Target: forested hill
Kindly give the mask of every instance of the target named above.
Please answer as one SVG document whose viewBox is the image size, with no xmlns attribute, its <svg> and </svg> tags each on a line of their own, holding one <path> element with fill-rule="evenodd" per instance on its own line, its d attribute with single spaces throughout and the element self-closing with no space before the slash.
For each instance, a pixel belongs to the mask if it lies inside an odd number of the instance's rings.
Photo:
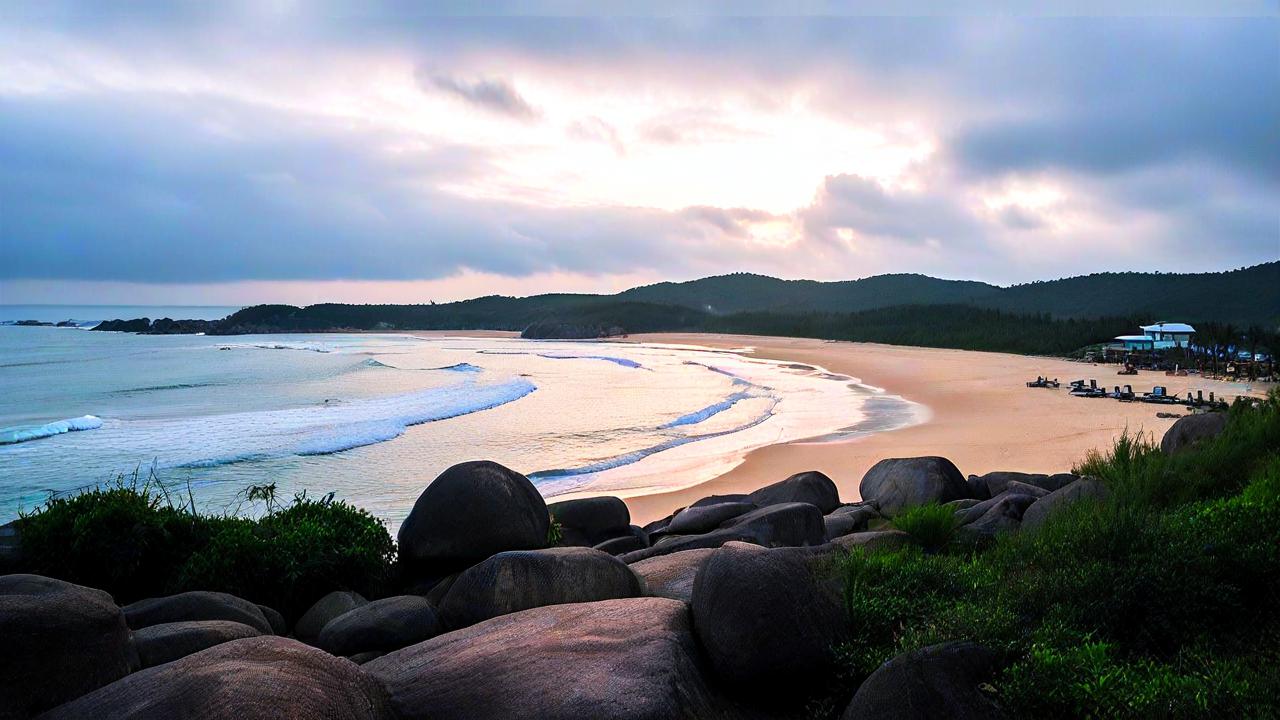
<svg viewBox="0 0 1280 720">
<path fill-rule="evenodd" d="M 660 283 L 628 290 L 615 297 L 622 299 L 689 307 L 720 315 L 742 312 L 853 312 L 900 305 L 967 304 L 1022 313 L 1046 313 L 1057 318 L 1085 318 L 1134 316 L 1185 321 L 1216 321 L 1240 324 L 1275 324 L 1280 318 L 1280 261 L 1243 269 L 1214 273 L 1185 274 L 1167 273 L 1101 273 L 1002 288 L 980 282 L 947 280 L 912 274 L 883 275 L 855 281 L 821 282 L 806 280 L 790 281 L 743 273 L 708 278 L 682 283 Z"/>
<path fill-rule="evenodd" d="M 828 282 L 808 280 L 784 280 L 745 272 L 678 283 L 666 282 L 631 289 L 618 294 L 618 299 L 685 306 L 716 314 L 729 314 L 739 312 L 853 312 L 898 305 L 950 304 L 976 302 L 993 296 L 1002 290 L 998 287 L 975 281 L 944 280 L 916 274 L 881 275 L 859 280 Z"/>
<path fill-rule="evenodd" d="M 1274 325 L 1280 317 L 1280 261 L 1238 270 L 1218 273 L 1177 274 L 1157 273 L 1102 273 L 1051 281 L 1018 285 L 1002 289 L 996 295 L 976 300 L 983 306 L 1019 312 L 1046 312 L 1058 317 L 1097 317 L 1120 314 L 1145 316 L 1157 319 L 1196 321 L 1219 321 L 1245 325 L 1253 324 Z"/>
</svg>

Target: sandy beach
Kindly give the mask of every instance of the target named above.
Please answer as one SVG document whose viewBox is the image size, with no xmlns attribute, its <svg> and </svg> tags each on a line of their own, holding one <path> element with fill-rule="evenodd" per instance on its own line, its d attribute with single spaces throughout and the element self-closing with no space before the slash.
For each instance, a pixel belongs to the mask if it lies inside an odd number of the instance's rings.
<svg viewBox="0 0 1280 720">
<path fill-rule="evenodd" d="M 1148 391 L 1155 385 L 1166 385 L 1171 393 L 1201 390 L 1230 398 L 1240 394 L 1264 395 L 1267 388 L 1143 371 L 1137 376 L 1116 376 L 1116 365 L 1092 365 L 1058 359 L 993 353 L 787 338 L 693 334 L 632 335 L 628 341 L 689 344 L 715 348 L 753 347 L 755 356 L 811 364 L 846 374 L 929 407 L 931 419 L 920 425 L 837 443 L 790 443 L 767 446 L 749 453 L 737 468 L 710 481 L 679 491 L 626 498 L 634 522 L 647 523 L 706 495 L 746 492 L 801 471 L 818 469 L 833 478 L 846 502 L 859 499 L 858 484 L 867 469 L 882 458 L 939 455 L 952 459 L 963 473 L 979 474 L 995 470 L 1054 472 L 1069 470 L 1089 449 L 1106 447 L 1124 430 L 1153 433 L 1157 439 L 1176 420 L 1156 417 L 1158 412 L 1186 413 L 1185 408 L 1070 397 L 1065 387 L 1071 379 L 1096 378 L 1100 385 L 1132 384 L 1135 391 Z M 1062 380 L 1062 390 L 1026 388 L 1025 382 L 1039 375 Z"/>
</svg>

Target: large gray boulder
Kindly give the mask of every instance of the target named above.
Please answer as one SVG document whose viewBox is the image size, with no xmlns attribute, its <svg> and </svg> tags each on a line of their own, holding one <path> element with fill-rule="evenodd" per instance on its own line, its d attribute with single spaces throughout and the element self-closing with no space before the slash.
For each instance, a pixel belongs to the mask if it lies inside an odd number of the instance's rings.
<svg viewBox="0 0 1280 720">
<path fill-rule="evenodd" d="M 188 621 L 215 620 L 226 620 L 249 625 L 263 634 L 273 634 L 272 626 L 260 608 L 254 603 L 227 593 L 208 591 L 191 591 L 169 596 L 144 599 L 125 606 L 123 611 L 130 628 L 135 630 L 158 624 Z"/>
<path fill-rule="evenodd" d="M 716 548 L 732 541 L 746 542 L 767 547 L 790 547 L 822 544 L 825 540 L 825 527 L 822 514 L 815 506 L 807 503 L 786 503 L 764 507 L 726 521 L 719 529 L 701 535 L 667 536 L 650 548 L 625 554 L 621 558 L 624 562 L 631 563 L 650 557 L 699 548 Z"/>
<path fill-rule="evenodd" d="M 716 529 L 726 521 L 757 509 L 756 504 L 745 502 L 728 502 L 717 504 L 686 508 L 675 515 L 662 531 L 664 534 L 677 535 L 700 534 Z"/>
<path fill-rule="evenodd" d="M 143 669 L 172 661 L 229 641 L 262 635 L 257 629 L 239 622 L 220 620 L 203 621 L 186 621 L 153 625 L 138 630 L 133 633 L 133 642 Z"/>
<path fill-rule="evenodd" d="M 848 624 L 837 590 L 818 576 L 816 555 L 808 549 L 792 548 L 767 549 L 736 541 L 716 550 L 703 564 L 695 580 L 691 604 L 695 630 L 717 677 L 739 692 L 775 701 L 803 696 L 821 686 L 834 668 L 833 646 L 846 637 Z"/>
<path fill-rule="evenodd" d="M 261 604 L 257 604 L 257 606 L 267 620 L 274 634 L 283 636 L 288 634 L 288 627 L 283 615 L 276 610 L 268 606 Z"/>
<path fill-rule="evenodd" d="M 893 529 L 884 530 L 859 532 L 833 538 L 830 544 L 835 548 L 846 552 L 855 550 L 868 552 L 883 551 L 887 552 L 902 549 L 911 545 L 913 541 L 910 535 L 904 531 Z"/>
<path fill-rule="evenodd" d="M 405 595 L 376 600 L 339 615 L 326 624 L 318 637 L 317 646 L 335 655 L 350 656 L 371 652 L 386 652 L 399 649 L 435 637 L 443 630 L 435 609 L 423 596 Z"/>
<path fill-rule="evenodd" d="M 689 550 L 653 557 L 632 563 L 630 567 L 641 580 L 645 588 L 645 593 L 650 596 L 670 598 L 687 602 L 691 601 L 694 581 L 699 570 L 707 558 L 714 553 L 716 549 L 707 548 Z"/>
<path fill-rule="evenodd" d="M 1167 454 L 1174 454 L 1198 442 L 1215 437 L 1224 430 L 1228 422 L 1228 414 L 1221 412 L 1212 412 L 1185 416 L 1177 420 L 1165 433 L 1161 441 L 1161 450 Z"/>
<path fill-rule="evenodd" d="M 563 501 L 547 505 L 548 513 L 562 526 L 563 544 L 589 547 L 623 534 L 630 524 L 629 509 L 621 499 L 611 496 L 602 496 Z"/>
<path fill-rule="evenodd" d="M 420 566 L 435 570 L 458 570 L 502 551 L 543 548 L 548 543 L 549 515 L 542 497 L 526 477 L 494 462 L 475 461 L 458 464 L 446 470 L 424 490 L 398 532 L 400 558 L 409 566 Z"/>
<path fill-rule="evenodd" d="M 1027 495 L 1037 499 L 1049 494 L 1050 490 L 1044 488 L 1037 485 L 1017 481 L 1013 481 L 1007 484 L 1006 492 L 1012 495 Z"/>
<path fill-rule="evenodd" d="M 686 604 L 663 598 L 636 598 L 543 607 L 503 616 L 397 651 L 361 666 L 382 683 L 400 720 L 494 720 L 520 717 L 544 720 L 638 720 L 731 718 L 730 708 L 704 680 Z"/>
<path fill-rule="evenodd" d="M 863 500 L 874 502 L 880 513 L 892 518 L 906 508 L 931 503 L 944 503 L 969 496 L 970 491 L 964 477 L 952 462 L 943 457 L 893 458 L 882 460 L 867 471 L 860 483 L 860 493 Z"/>
<path fill-rule="evenodd" d="M 748 495 L 748 500 L 760 507 L 785 503 L 808 503 L 815 506 L 824 514 L 829 513 L 840 505 L 838 490 L 829 477 L 819 471 L 808 471 L 795 474 L 783 480 L 756 490 Z"/>
<path fill-rule="evenodd" d="M 828 540 L 853 533 L 867 530 L 868 524 L 871 520 L 880 518 L 880 514 L 870 505 L 861 505 L 857 506 L 842 506 L 824 517 L 825 534 Z"/>
<path fill-rule="evenodd" d="M 616 557 L 594 549 L 573 547 L 499 553 L 461 573 L 444 597 L 438 610 L 446 627 L 461 628 L 501 615 L 542 606 L 634 597 L 643 594 L 640 581 L 628 566 Z"/>
<path fill-rule="evenodd" d="M 1010 490 L 1012 482 L 1035 487 L 1051 492 L 1077 480 L 1078 476 L 1070 473 L 1044 474 L 1003 471 L 996 471 L 979 476 L 970 475 L 968 483 L 971 489 L 975 490 L 975 496 L 983 500 L 997 496 Z"/>
<path fill-rule="evenodd" d="M 1024 530 L 1038 527 L 1044 523 L 1048 517 L 1077 502 L 1084 501 L 1105 502 L 1110 493 L 1105 484 L 1095 478 L 1085 477 L 1041 498 L 1027 508 L 1022 517 L 1021 526 Z"/>
<path fill-rule="evenodd" d="M 962 526 L 975 522 L 987 514 L 990 510 L 1003 502 L 1016 493 L 1007 490 L 989 499 L 982 501 L 967 507 L 956 510 L 954 514 L 958 525 Z M 1025 500 L 1023 508 L 1032 501 L 1036 500 L 1038 496 L 1024 494 Z"/>
<path fill-rule="evenodd" d="M 995 674 L 998 656 L 992 651 L 970 642 L 952 642 L 928 647 L 893 658 L 875 671 L 861 685 L 842 716 L 842 720 L 933 720 L 937 718 L 949 718 L 955 720 L 994 720 L 1004 717 L 1003 711 L 979 688 Z"/>
<path fill-rule="evenodd" d="M 999 534 L 1016 530 L 1020 527 L 1021 521 L 1025 511 L 1037 500 L 1034 496 L 1016 493 L 1011 490 L 994 499 L 991 505 L 982 515 L 959 528 L 957 533 L 961 538 L 980 543 L 990 542 Z"/>
<path fill-rule="evenodd" d="M 7 720 L 30 717 L 125 676 L 136 661 L 129 642 L 129 631 L 121 610 L 106 592 L 36 575 L 15 574 L 0 577 L 0 719 Z"/>
<path fill-rule="evenodd" d="M 612 555 L 619 555 L 638 550 L 644 549 L 650 546 L 648 535 L 643 529 L 636 526 L 631 526 L 631 531 L 626 534 L 606 540 L 594 546 L 596 550 Z"/>
<path fill-rule="evenodd" d="M 265 636 L 227 642 L 166 664 L 142 670 L 63 705 L 43 716 L 48 720 L 149 720 L 161 718 L 180 718 L 184 720 L 277 720 L 281 718 L 325 718 L 329 720 L 390 720 L 383 690 L 355 664 L 285 637 Z"/>
<path fill-rule="evenodd" d="M 368 604 L 368 600 L 358 593 L 351 591 L 334 591 L 327 594 L 313 604 L 298 620 L 294 628 L 294 637 L 310 645 L 316 645 L 322 632 L 329 622 L 346 613 Z"/>
</svg>

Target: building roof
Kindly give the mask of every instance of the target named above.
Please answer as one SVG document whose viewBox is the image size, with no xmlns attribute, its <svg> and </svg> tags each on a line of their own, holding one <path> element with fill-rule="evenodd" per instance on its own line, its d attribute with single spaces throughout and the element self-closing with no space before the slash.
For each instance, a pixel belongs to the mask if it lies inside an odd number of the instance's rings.
<svg viewBox="0 0 1280 720">
<path fill-rule="evenodd" d="M 1140 327 L 1145 332 L 1155 331 L 1173 333 L 1194 333 L 1195 330 L 1190 324 L 1158 321 L 1154 324 Z"/>
</svg>

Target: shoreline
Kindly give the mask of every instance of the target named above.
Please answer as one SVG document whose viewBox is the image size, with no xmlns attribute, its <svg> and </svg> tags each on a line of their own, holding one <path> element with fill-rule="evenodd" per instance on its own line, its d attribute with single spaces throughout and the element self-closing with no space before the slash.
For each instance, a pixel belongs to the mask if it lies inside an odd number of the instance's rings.
<svg viewBox="0 0 1280 720">
<path fill-rule="evenodd" d="M 818 469 L 833 479 L 844 502 L 859 500 L 858 485 L 867 469 L 884 458 L 941 455 L 953 461 L 965 475 L 1001 470 L 1048 473 L 1069 471 L 1089 450 L 1106 448 L 1124 431 L 1150 433 L 1159 438 L 1177 419 L 1156 417 L 1157 412 L 1183 409 L 1151 404 L 1071 397 L 1065 387 L 1070 380 L 1096 378 L 1102 386 L 1130 384 L 1139 392 L 1161 384 L 1177 395 L 1198 388 L 1228 399 L 1243 394 L 1262 396 L 1265 389 L 1192 376 L 1176 377 L 1145 370 L 1134 376 L 1115 376 L 1115 365 L 1094 365 L 1057 358 L 986 352 L 762 336 L 665 333 L 633 336 L 612 342 L 641 342 L 695 345 L 714 349 L 755 348 L 748 356 L 818 365 L 927 407 L 930 415 L 922 423 L 842 441 L 797 441 L 770 445 L 749 451 L 737 466 L 713 479 L 678 490 L 623 497 L 636 525 L 656 520 L 707 495 L 745 493 L 799 472 Z M 1026 388 L 1025 382 L 1039 375 L 1062 380 L 1063 388 L 1057 390 Z"/>
</svg>

